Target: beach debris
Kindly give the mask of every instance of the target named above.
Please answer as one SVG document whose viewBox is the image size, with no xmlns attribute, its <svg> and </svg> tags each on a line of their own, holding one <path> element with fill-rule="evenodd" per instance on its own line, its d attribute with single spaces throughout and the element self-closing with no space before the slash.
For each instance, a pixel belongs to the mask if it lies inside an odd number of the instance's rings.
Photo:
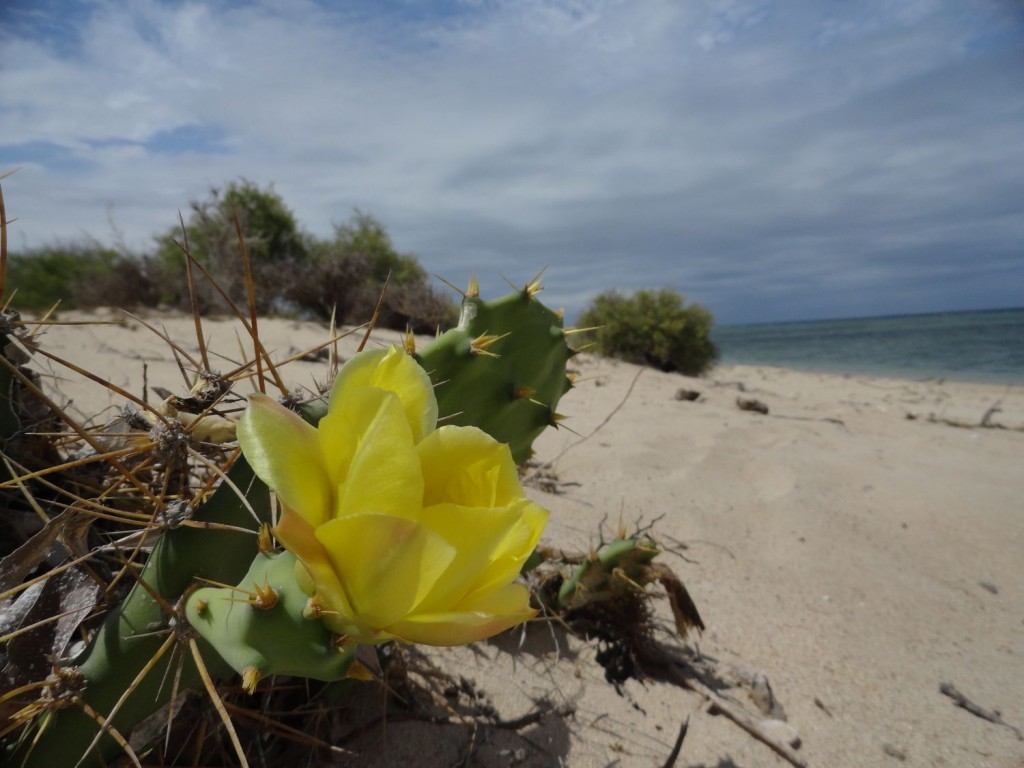
<svg viewBox="0 0 1024 768">
<path fill-rule="evenodd" d="M 979 426 L 984 427 L 994 427 L 998 425 L 992 423 L 991 418 L 997 413 L 1002 412 L 1001 403 L 1001 399 L 991 406 L 985 413 L 979 423 Z"/>
<path fill-rule="evenodd" d="M 912 412 L 905 412 L 905 419 L 910 421 L 923 420 L 929 423 L 938 424 L 963 429 L 991 429 L 1024 432 L 1024 426 L 1007 426 L 992 420 L 992 416 L 1002 410 L 997 404 L 991 407 L 976 424 L 964 420 L 941 417 L 931 411 L 926 417 Z"/>
<path fill-rule="evenodd" d="M 750 698 L 761 712 L 778 721 L 786 721 L 787 719 L 784 708 L 776 698 L 766 675 L 762 672 L 758 672 L 754 675 L 749 694 Z"/>
<path fill-rule="evenodd" d="M 541 463 L 531 459 L 520 466 L 520 478 L 522 485 L 536 488 L 544 492 L 557 495 L 564 493 L 564 489 L 570 487 L 579 487 L 581 483 L 574 481 L 562 481 L 550 463 Z"/>
<path fill-rule="evenodd" d="M 737 665 L 730 670 L 731 674 L 727 675 L 737 684 L 747 689 L 749 697 L 760 712 L 768 718 L 783 721 L 788 719 L 784 709 L 775 696 L 767 677 L 763 672 L 751 670 L 745 666 Z"/>
<path fill-rule="evenodd" d="M 801 744 L 801 738 L 797 730 L 791 725 L 783 720 L 773 719 L 767 719 L 760 722 L 760 729 L 772 740 L 790 747 L 796 750 Z"/>
<path fill-rule="evenodd" d="M 688 731 L 689 723 L 689 716 L 681 724 L 677 737 L 672 750 L 666 760 L 662 765 L 662 768 L 672 768 L 675 764 L 679 756 L 685 738 Z"/>
<path fill-rule="evenodd" d="M 1001 714 L 998 710 L 988 710 L 978 705 L 959 692 L 951 682 L 941 682 L 939 688 L 940 693 L 951 698 L 955 705 L 964 709 L 977 717 L 992 723 L 1009 729 L 1017 736 L 1018 740 L 1024 740 L 1024 733 L 1021 729 L 1006 722 L 1002 719 Z"/>
<path fill-rule="evenodd" d="M 739 704 L 722 696 L 702 681 L 702 677 L 690 662 L 678 653 L 664 647 L 651 645 L 641 660 L 649 669 L 657 669 L 667 680 L 702 696 L 706 701 L 706 708 L 709 714 L 722 714 L 749 734 L 766 745 L 795 768 L 806 768 L 806 764 L 796 753 L 797 746 L 779 740 L 765 729 L 764 724 L 769 721 L 758 721 L 750 716 Z"/>
<path fill-rule="evenodd" d="M 905 750 L 900 747 L 887 742 L 882 744 L 882 750 L 886 755 L 894 758 L 900 761 L 905 761 L 907 756 Z"/>
<path fill-rule="evenodd" d="M 693 402 L 698 400 L 701 395 L 700 391 L 683 388 L 679 388 L 676 392 L 674 396 L 677 401 Z"/>
<path fill-rule="evenodd" d="M 737 397 L 736 404 L 740 410 L 756 412 L 765 415 L 769 413 L 769 407 L 761 401 L 753 398 L 745 398 Z"/>
<path fill-rule="evenodd" d="M 983 580 L 979 582 L 979 586 L 986 590 L 994 595 L 998 595 L 999 591 L 998 586 L 991 582 Z"/>
</svg>

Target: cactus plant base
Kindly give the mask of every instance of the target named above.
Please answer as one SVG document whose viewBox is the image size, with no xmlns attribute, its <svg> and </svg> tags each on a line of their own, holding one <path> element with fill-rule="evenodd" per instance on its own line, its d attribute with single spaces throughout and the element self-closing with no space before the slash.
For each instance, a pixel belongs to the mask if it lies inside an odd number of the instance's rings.
<svg viewBox="0 0 1024 768">
<path fill-rule="evenodd" d="M 704 624 L 694 603 L 682 582 L 668 566 L 653 561 L 661 551 L 652 539 L 640 535 L 631 537 L 622 536 L 586 555 L 575 555 L 539 547 L 544 564 L 530 574 L 536 594 L 548 613 L 555 615 L 576 634 L 598 642 L 596 659 L 605 670 L 605 679 L 617 687 L 630 678 L 641 679 L 645 677 L 643 659 L 651 657 L 657 645 L 657 623 L 653 604 L 661 595 L 646 588 L 655 582 L 666 591 L 678 636 L 684 637 L 692 630 L 704 630 Z"/>
</svg>

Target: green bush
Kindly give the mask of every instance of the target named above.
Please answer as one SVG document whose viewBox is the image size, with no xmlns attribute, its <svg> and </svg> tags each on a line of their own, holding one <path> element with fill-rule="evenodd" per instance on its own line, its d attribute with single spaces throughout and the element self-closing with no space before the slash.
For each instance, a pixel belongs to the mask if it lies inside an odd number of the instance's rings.
<svg viewBox="0 0 1024 768">
<path fill-rule="evenodd" d="M 181 247 L 187 238 L 189 251 L 198 263 L 207 269 L 236 304 L 244 305 L 246 301 L 246 284 L 240 264 L 238 230 L 242 233 L 251 266 L 258 311 L 265 312 L 273 309 L 279 293 L 275 280 L 282 274 L 281 265 L 303 263 L 308 260 L 311 237 L 301 230 L 293 214 L 271 185 L 264 189 L 247 179 L 227 183 L 225 188 L 212 187 L 204 200 L 191 200 L 184 234 L 179 225 L 173 226 L 157 239 L 156 263 L 164 278 L 160 284 L 160 302 L 185 309 L 190 307 L 186 276 L 185 260 Z M 198 303 L 202 311 L 227 312 L 230 305 L 203 279 L 197 279 Z"/>
<path fill-rule="evenodd" d="M 8 296 L 16 291 L 14 305 L 20 309 L 33 310 L 46 310 L 59 301 L 62 308 L 68 309 L 88 305 L 79 300 L 76 289 L 91 282 L 105 279 L 111 272 L 120 257 L 114 251 L 90 244 L 53 246 L 34 249 L 21 253 L 12 254 L 9 259 L 6 283 Z"/>
<path fill-rule="evenodd" d="M 247 304 L 247 287 L 239 256 L 239 228 L 248 253 L 257 310 L 264 314 L 283 313 L 327 319 L 335 313 L 338 323 L 359 324 L 371 319 L 386 281 L 389 287 L 377 321 L 379 327 L 429 334 L 455 325 L 459 310 L 445 292 L 436 289 L 415 255 L 397 252 L 385 227 L 373 217 L 357 210 L 347 223 L 336 225 L 333 239 L 323 240 L 305 232 L 272 186 L 264 188 L 244 179 L 211 189 L 206 199 L 192 201 L 183 227 L 171 227 L 158 239 L 155 251 L 139 256 L 126 255 L 91 242 L 40 248 L 10 255 L 4 299 L 17 289 L 14 307 L 27 310 L 44 310 L 59 302 L 62 308 L 169 306 L 189 311 L 191 303 L 186 276 L 186 261 L 181 247 L 187 239 L 189 251 L 238 307 Z M 202 312 L 226 313 L 231 306 L 206 279 L 197 273 L 195 299 Z"/>
<path fill-rule="evenodd" d="M 61 309 L 87 309 L 102 306 L 130 308 L 141 306 L 156 306 L 159 296 L 157 288 L 161 277 L 154 260 L 126 255 L 93 244 L 73 244 L 39 248 L 10 256 L 6 284 L 8 297 L 16 292 L 13 305 L 22 310 L 43 311 L 59 303 Z"/>
<path fill-rule="evenodd" d="M 700 375 L 710 369 L 718 357 L 718 350 L 709 337 L 714 319 L 708 310 L 697 304 L 684 305 L 684 297 L 671 289 L 641 290 L 628 297 L 616 291 L 605 292 L 596 297 L 580 316 L 578 325 L 597 328 L 584 334 L 584 342 L 592 342 L 599 354 L 653 367 L 668 372 L 677 372 L 692 376 Z"/>
</svg>

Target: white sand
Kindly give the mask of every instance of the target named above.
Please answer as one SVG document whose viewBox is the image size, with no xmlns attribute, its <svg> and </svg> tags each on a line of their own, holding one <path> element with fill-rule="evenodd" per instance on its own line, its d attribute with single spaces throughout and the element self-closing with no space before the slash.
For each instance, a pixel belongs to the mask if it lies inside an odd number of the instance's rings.
<svg viewBox="0 0 1024 768">
<path fill-rule="evenodd" d="M 572 430 L 548 431 L 537 444 L 539 460 L 553 461 L 565 494 L 529 493 L 553 512 L 545 540 L 567 549 L 585 549 L 596 541 L 602 519 L 611 535 L 621 518 L 627 526 L 660 518 L 654 531 L 665 544 L 684 543 L 688 559 L 665 555 L 686 583 L 709 627 L 697 644 L 725 676 L 736 665 L 765 673 L 803 743 L 798 754 L 813 766 L 1024 766 L 1024 744 L 1011 731 L 973 716 L 939 693 L 939 683 L 949 680 L 970 699 L 1024 729 L 1024 432 L 991 428 L 957 428 L 941 420 L 977 424 L 995 403 L 991 423 L 1024 428 L 1024 388 L 822 375 L 762 367 L 729 366 L 699 380 L 644 370 L 583 354 L 572 362 L 584 378 L 559 406 Z M 508 654 L 500 643 L 433 653 L 442 664 L 476 681 L 492 697 L 503 717 L 517 718 L 541 696 L 575 707 L 574 718 L 549 717 L 517 735 L 498 731 L 477 756 L 483 765 L 658 766 L 664 763 L 682 718 L 690 716 L 690 729 L 678 766 L 771 766 L 785 763 L 724 718 L 708 715 L 697 695 L 663 683 L 629 683 L 621 697 L 606 683 L 589 647 L 562 639 L 556 656 L 547 626 L 530 628 L 526 653 Z M 149 384 L 185 393 L 165 344 L 144 328 L 111 325 L 53 328 L 43 338 L 44 347 L 140 395 L 144 363 Z M 383 742 L 373 735 L 360 746 L 376 756 L 364 764 L 449 765 L 466 745 L 463 729 L 392 723 Z M 315 324 L 264 320 L 260 325 L 263 341 L 280 358 L 324 340 L 327 329 Z M 48 365 L 82 414 L 111 416 L 124 399 Z M 232 359 L 214 364 L 227 371 L 242 359 L 232 323 L 205 323 L 214 348 Z M 327 379 L 326 364 L 295 363 L 284 370 L 292 387 Z M 191 354 L 196 350 L 191 318 L 156 317 Z M 770 408 L 768 416 L 737 409 L 736 396 L 758 398 Z M 674 399 L 680 387 L 701 390 L 697 403 Z M 758 714 L 743 688 L 730 691 L 751 714 Z"/>
</svg>

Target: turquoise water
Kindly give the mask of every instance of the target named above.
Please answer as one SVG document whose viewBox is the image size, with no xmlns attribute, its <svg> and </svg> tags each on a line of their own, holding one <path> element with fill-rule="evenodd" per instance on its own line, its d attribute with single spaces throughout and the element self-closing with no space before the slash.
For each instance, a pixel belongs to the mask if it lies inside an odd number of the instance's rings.
<svg viewBox="0 0 1024 768">
<path fill-rule="evenodd" d="M 721 363 L 771 365 L 795 369 L 920 379 L 940 378 L 991 383 L 1024 385 L 1024 308 L 999 310 L 959 312 L 852 319 L 735 326 L 716 326 L 712 335 L 722 352 Z"/>
</svg>

